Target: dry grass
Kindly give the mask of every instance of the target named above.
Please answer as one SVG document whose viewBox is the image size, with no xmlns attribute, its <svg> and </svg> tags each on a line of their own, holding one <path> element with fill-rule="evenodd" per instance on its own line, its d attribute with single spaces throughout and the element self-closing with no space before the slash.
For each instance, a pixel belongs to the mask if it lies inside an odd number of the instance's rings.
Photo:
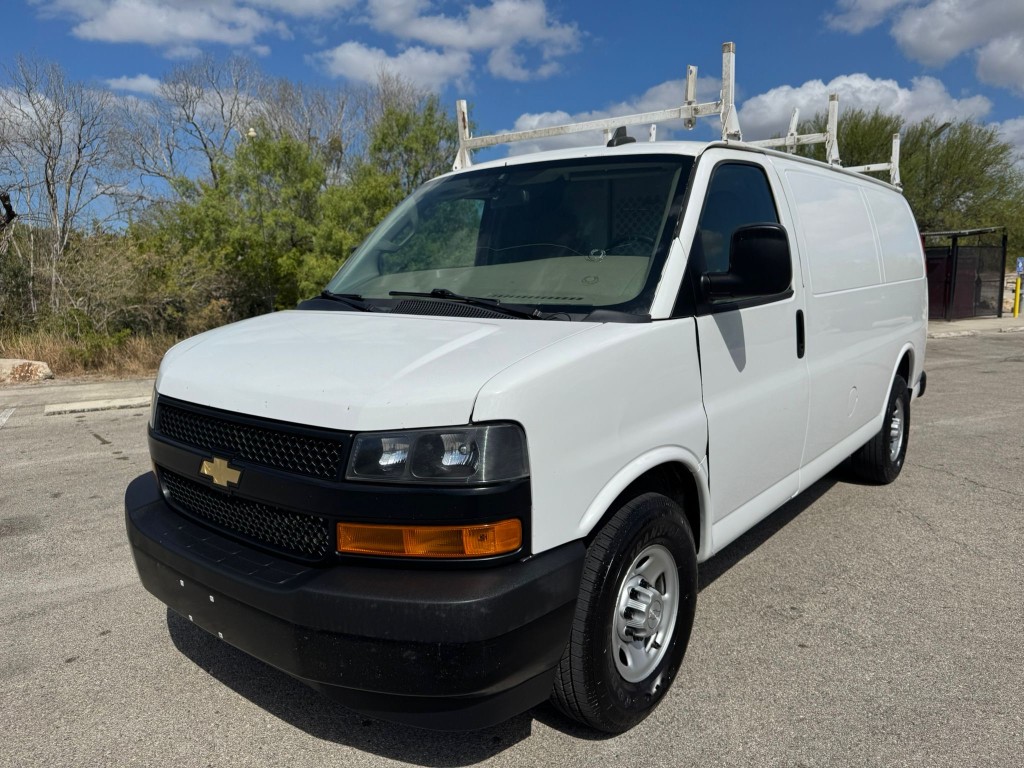
<svg viewBox="0 0 1024 768">
<path fill-rule="evenodd" d="M 178 340 L 168 335 L 146 336 L 125 336 L 107 337 L 95 335 L 80 340 L 56 333 L 36 332 L 26 334 L 0 334 L 0 358 L 28 359 L 46 362 L 58 378 L 94 375 L 117 377 L 141 376 L 154 374 L 165 351 Z"/>
</svg>

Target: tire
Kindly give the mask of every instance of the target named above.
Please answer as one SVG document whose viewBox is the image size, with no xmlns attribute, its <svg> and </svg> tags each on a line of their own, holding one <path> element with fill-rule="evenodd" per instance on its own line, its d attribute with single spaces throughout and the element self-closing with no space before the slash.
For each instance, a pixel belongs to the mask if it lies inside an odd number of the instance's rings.
<svg viewBox="0 0 1024 768">
<path fill-rule="evenodd" d="M 595 729 L 611 733 L 622 733 L 646 718 L 664 697 L 677 673 L 685 652 L 693 625 L 697 587 L 697 566 L 693 536 L 680 506 L 663 495 L 648 492 L 623 504 L 600 530 L 588 549 L 571 635 L 557 669 L 552 700 L 564 714 Z"/>
<path fill-rule="evenodd" d="M 887 403 L 886 414 L 881 430 L 866 444 L 853 455 L 853 469 L 858 476 L 868 482 L 881 485 L 890 483 L 898 477 L 903 466 L 909 441 L 910 417 L 910 393 L 906 381 L 898 374 L 894 379 Z"/>
</svg>

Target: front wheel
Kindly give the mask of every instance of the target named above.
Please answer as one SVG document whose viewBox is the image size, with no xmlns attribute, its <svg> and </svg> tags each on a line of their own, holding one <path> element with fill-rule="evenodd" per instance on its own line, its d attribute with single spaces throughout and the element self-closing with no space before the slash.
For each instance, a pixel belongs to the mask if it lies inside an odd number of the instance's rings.
<svg viewBox="0 0 1024 768">
<path fill-rule="evenodd" d="M 863 479 L 874 484 L 889 484 L 900 474 L 904 462 L 909 440 L 910 414 L 910 391 L 905 380 L 898 374 L 894 379 L 887 403 L 886 414 L 880 431 L 866 444 L 853 455 L 853 469 Z"/>
<path fill-rule="evenodd" d="M 594 728 L 611 733 L 623 732 L 645 718 L 660 702 L 673 681 L 684 656 L 693 623 L 697 586 L 697 567 L 693 537 L 680 506 L 661 494 L 645 493 L 623 504 L 603 527 L 589 546 L 570 640 L 559 663 L 552 700 L 568 716 Z"/>
</svg>

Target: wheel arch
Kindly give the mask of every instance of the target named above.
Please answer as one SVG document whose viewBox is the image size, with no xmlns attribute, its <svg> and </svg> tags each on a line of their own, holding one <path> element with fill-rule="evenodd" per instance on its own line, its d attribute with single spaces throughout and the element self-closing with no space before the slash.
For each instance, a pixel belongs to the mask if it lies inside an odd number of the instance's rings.
<svg viewBox="0 0 1024 768">
<path fill-rule="evenodd" d="M 885 418 L 889 395 L 896 376 L 901 376 L 907 384 L 909 391 L 914 392 L 914 382 L 910 379 L 913 375 L 916 358 L 916 350 L 914 344 L 906 341 L 902 346 L 890 370 L 890 374 L 881 395 L 879 408 L 871 417 L 870 424 L 876 429 L 880 428 Z"/>
<path fill-rule="evenodd" d="M 579 523 L 579 534 L 588 544 L 608 519 L 629 499 L 646 492 L 658 492 L 674 500 L 682 508 L 694 538 L 698 561 L 705 560 L 711 550 L 711 526 L 709 516 L 710 505 L 706 469 L 693 454 L 681 449 L 667 447 L 654 450 L 634 460 L 610 480 L 593 500 Z"/>
<path fill-rule="evenodd" d="M 911 378 L 914 370 L 915 352 L 913 345 L 908 343 L 902 349 L 896 366 L 890 379 L 890 383 L 896 375 L 901 375 L 909 388 L 913 389 L 914 382 Z"/>
</svg>

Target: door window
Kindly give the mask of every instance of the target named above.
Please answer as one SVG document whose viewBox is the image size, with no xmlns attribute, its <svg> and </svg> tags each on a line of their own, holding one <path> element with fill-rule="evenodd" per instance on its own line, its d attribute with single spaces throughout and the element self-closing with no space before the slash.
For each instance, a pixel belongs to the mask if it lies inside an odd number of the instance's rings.
<svg viewBox="0 0 1024 768">
<path fill-rule="evenodd" d="M 768 181 L 762 169 L 756 165 L 736 163 L 724 163 L 715 169 L 711 180 L 695 238 L 692 257 L 699 272 L 726 272 L 729 268 L 729 250 L 732 237 L 736 230 L 747 225 L 779 222 L 778 216 Z"/>
</svg>

